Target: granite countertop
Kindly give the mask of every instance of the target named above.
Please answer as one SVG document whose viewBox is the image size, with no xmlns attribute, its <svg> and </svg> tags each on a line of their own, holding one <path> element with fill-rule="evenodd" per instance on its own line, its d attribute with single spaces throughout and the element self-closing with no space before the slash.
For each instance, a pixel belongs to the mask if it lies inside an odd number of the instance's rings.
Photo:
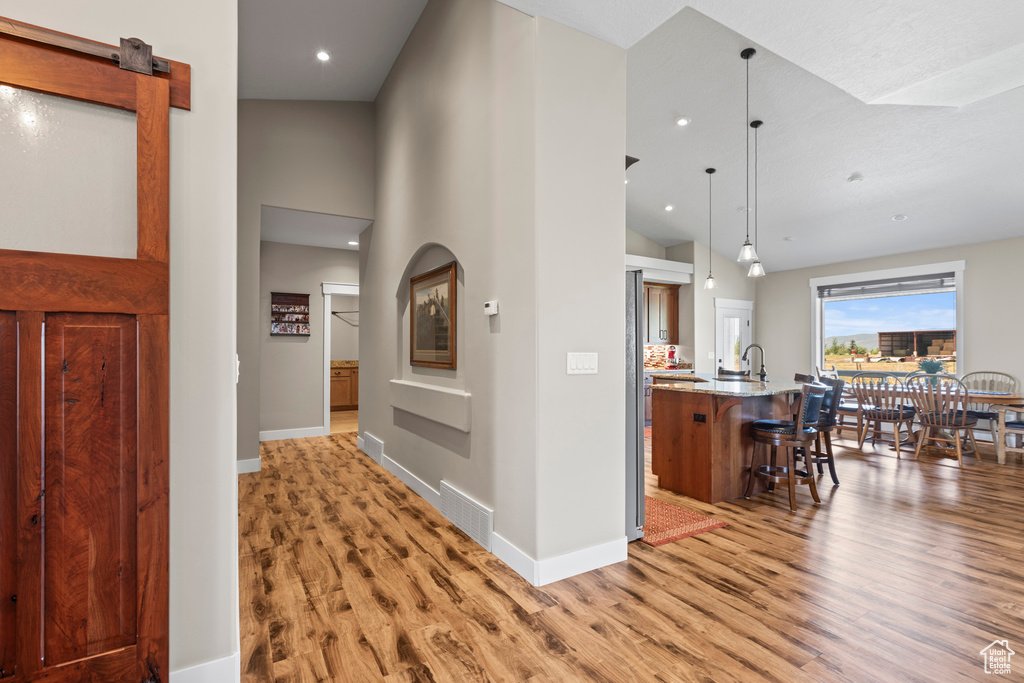
<svg viewBox="0 0 1024 683">
<path fill-rule="evenodd" d="M 713 373 L 694 373 L 689 381 L 684 380 L 671 383 L 657 383 L 651 386 L 656 390 L 662 390 L 744 397 L 765 396 L 800 392 L 804 386 L 789 380 L 768 378 L 767 382 L 754 381 L 718 380 Z M 651 376 L 656 379 L 662 379 L 681 380 L 678 375 L 656 373 Z"/>
<path fill-rule="evenodd" d="M 358 360 L 331 360 L 331 369 L 348 368 L 358 368 L 359 365 Z"/>
<path fill-rule="evenodd" d="M 652 367 L 644 366 L 644 373 L 663 372 L 692 372 L 692 364 L 688 363 L 679 363 L 676 368 L 671 369 L 664 367 Z"/>
</svg>

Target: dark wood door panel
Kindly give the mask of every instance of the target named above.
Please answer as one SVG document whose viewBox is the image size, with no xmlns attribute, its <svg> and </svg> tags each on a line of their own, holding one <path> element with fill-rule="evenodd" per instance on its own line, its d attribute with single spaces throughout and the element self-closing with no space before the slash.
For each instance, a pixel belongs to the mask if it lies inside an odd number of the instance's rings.
<svg viewBox="0 0 1024 683">
<path fill-rule="evenodd" d="M 136 512 L 138 344 L 136 318 L 124 315 L 62 313 L 47 316 L 45 335 L 45 374 L 44 617 L 43 657 L 48 667 L 133 644 L 136 637 Z"/>
<path fill-rule="evenodd" d="M 9 312 L 0 312 L 0 679 L 12 675 L 15 668 L 14 658 L 16 642 L 16 603 L 12 599 L 17 593 L 17 520 L 17 329 L 16 314 Z"/>
</svg>

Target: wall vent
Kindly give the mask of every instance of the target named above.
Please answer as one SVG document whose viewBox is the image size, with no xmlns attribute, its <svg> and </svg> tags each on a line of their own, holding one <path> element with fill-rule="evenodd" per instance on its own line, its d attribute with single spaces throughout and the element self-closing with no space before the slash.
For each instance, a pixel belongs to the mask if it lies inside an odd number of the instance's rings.
<svg viewBox="0 0 1024 683">
<path fill-rule="evenodd" d="M 488 551 L 491 551 L 491 538 L 493 530 L 493 510 L 486 508 L 446 482 L 441 480 L 441 513 L 459 528 Z"/>
<path fill-rule="evenodd" d="M 363 437 L 363 451 L 373 460 L 378 464 L 382 464 L 384 450 L 384 446 L 381 440 L 365 431 Z"/>
</svg>

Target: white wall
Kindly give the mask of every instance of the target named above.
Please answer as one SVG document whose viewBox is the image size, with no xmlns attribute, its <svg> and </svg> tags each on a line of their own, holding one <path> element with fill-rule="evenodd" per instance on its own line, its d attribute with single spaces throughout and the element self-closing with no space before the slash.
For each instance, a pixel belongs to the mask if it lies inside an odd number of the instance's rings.
<svg viewBox="0 0 1024 683">
<path fill-rule="evenodd" d="M 1019 352 L 1019 340 L 1024 338 L 1024 319 L 1014 311 L 1020 286 L 1020 262 L 1024 255 L 1024 237 L 942 249 L 931 250 L 774 273 L 770 273 L 758 283 L 756 312 L 758 336 L 769 354 L 771 375 L 789 376 L 796 372 L 811 372 L 810 330 L 811 318 L 809 279 L 819 277 L 958 260 L 966 260 L 964 279 L 964 335 L 958 342 L 958 372 L 997 370 L 1007 372 L 1024 382 L 1024 357 Z"/>
<path fill-rule="evenodd" d="M 534 19 L 492 0 L 434 0 L 428 4 L 377 98 L 377 197 L 375 223 L 361 238 L 360 421 L 363 430 L 383 439 L 387 455 L 435 489 L 443 478 L 495 511 L 495 531 L 530 558 L 543 559 L 624 536 L 624 199 L 622 162 L 625 132 L 625 52 L 555 24 Z M 449 251 L 460 263 L 458 370 L 408 368 L 404 299 L 409 277 Z M 468 435 L 389 406 L 388 381 L 400 377 L 463 389 L 472 395 L 472 425 Z M 566 377 L 565 360 L 567 351 L 598 351 L 601 371 L 598 376 Z M 483 301 L 500 301 L 499 316 L 483 316 Z"/>
<path fill-rule="evenodd" d="M 240 100 L 238 106 L 238 331 L 241 374 L 238 389 L 238 459 L 255 459 L 259 452 L 261 389 L 260 384 L 261 310 L 260 303 L 260 209 L 262 205 L 361 218 L 374 218 L 375 121 L 373 103 L 263 100 Z"/>
<path fill-rule="evenodd" d="M 375 224 L 360 236 L 360 428 L 384 440 L 386 454 L 437 490 L 442 477 L 495 511 L 495 530 L 528 553 L 536 553 L 535 435 L 536 431 L 536 370 L 533 75 L 534 23 L 529 17 L 491 0 L 445 0 L 429 2 L 377 97 L 377 171 Z M 406 301 L 409 275 L 425 270 L 442 256 L 430 256 L 429 244 L 444 245 L 463 267 L 464 279 L 458 290 L 460 315 L 457 371 L 414 368 L 408 366 Z M 462 388 L 472 394 L 472 428 L 469 435 L 390 407 L 388 381 L 401 378 Z M 499 299 L 501 315 L 488 319 L 482 314 L 484 300 Z"/>
<path fill-rule="evenodd" d="M 653 258 L 666 259 L 666 248 L 660 245 L 646 237 L 634 231 L 627 228 L 625 231 L 625 253 L 628 254 Z"/>
<path fill-rule="evenodd" d="M 703 286 L 709 270 L 709 255 L 707 246 L 697 241 L 669 247 L 667 251 L 669 259 L 692 262 L 694 266 L 693 285 L 681 287 L 681 321 L 684 314 L 693 317 L 693 347 L 694 369 L 699 372 L 714 372 L 717 367 L 716 359 L 708 357 L 708 353 L 715 353 L 715 315 L 714 298 L 749 300 L 754 301 L 757 293 L 757 278 L 746 277 L 748 265 L 740 264 L 716 252 L 711 253 L 712 272 L 719 287 L 713 290 L 704 290 Z M 754 322 L 753 340 L 758 342 L 762 333 Z M 755 314 L 759 304 L 755 303 Z"/>
<path fill-rule="evenodd" d="M 234 361 L 235 343 L 237 6 L 233 0 L 211 3 L 201 0 L 181 0 L 172 6 L 99 0 L 93 2 L 5 0 L 0 5 L 0 15 L 106 43 L 118 44 L 120 37 L 136 36 L 153 45 L 156 55 L 192 64 L 192 112 L 172 110 L 170 119 L 171 157 L 171 308 L 170 411 L 171 415 L 170 655 L 171 671 L 238 653 L 237 502 Z M 88 170 L 90 159 L 70 160 Z"/>
<path fill-rule="evenodd" d="M 608 542 L 624 536 L 625 485 L 623 464 L 625 444 L 625 316 L 624 254 L 625 198 L 622 163 L 625 153 L 625 51 L 552 21 L 538 19 L 537 82 L 537 193 L 538 449 L 538 560 Z M 592 376 L 567 376 L 566 353 L 575 351 L 598 352 L 600 373 Z"/>
<path fill-rule="evenodd" d="M 358 283 L 359 255 L 356 251 L 294 245 L 263 241 L 261 245 L 260 274 L 260 385 L 266 389 L 260 393 L 260 431 L 290 430 L 323 426 L 323 403 L 325 375 L 323 347 L 323 298 L 320 287 L 323 282 Z M 310 294 L 310 336 L 270 336 L 271 292 Z"/>
<path fill-rule="evenodd" d="M 344 314 L 341 318 L 332 315 L 331 326 L 331 360 L 358 360 L 358 328 L 359 314 L 355 313 Z M 332 311 L 358 311 L 359 305 L 359 296 L 331 295 Z M 356 276 L 358 276 L 358 260 L 356 265 Z"/>
</svg>

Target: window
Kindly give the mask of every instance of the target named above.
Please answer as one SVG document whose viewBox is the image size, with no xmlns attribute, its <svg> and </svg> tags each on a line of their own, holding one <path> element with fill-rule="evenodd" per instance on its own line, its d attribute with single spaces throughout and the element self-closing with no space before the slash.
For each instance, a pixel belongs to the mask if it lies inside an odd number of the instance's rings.
<svg viewBox="0 0 1024 683">
<path fill-rule="evenodd" d="M 903 373 L 916 370 L 919 359 L 927 357 L 942 361 L 947 372 L 963 372 L 962 292 L 964 261 L 812 279 L 810 283 L 812 299 L 812 364 L 819 368 L 830 368 L 834 365 L 844 376 L 870 370 Z"/>
</svg>

